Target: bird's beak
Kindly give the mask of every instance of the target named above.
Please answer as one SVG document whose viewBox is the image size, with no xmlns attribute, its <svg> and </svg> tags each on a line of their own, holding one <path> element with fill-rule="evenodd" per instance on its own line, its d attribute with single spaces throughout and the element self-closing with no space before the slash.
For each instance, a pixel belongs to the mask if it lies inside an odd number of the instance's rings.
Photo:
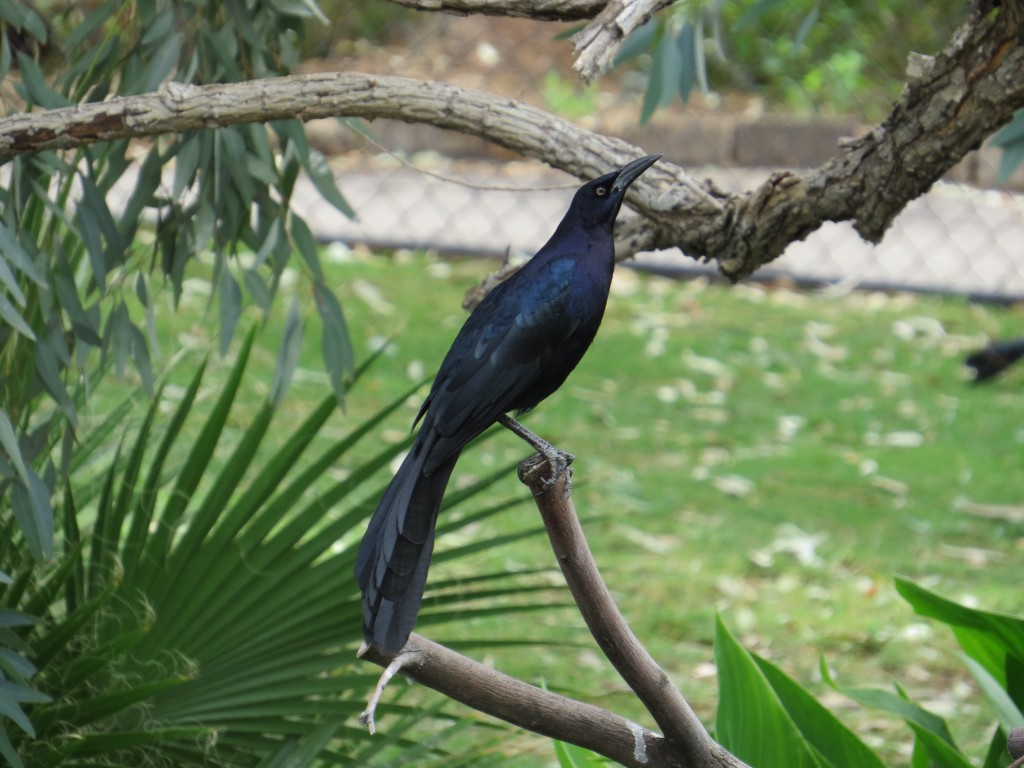
<svg viewBox="0 0 1024 768">
<path fill-rule="evenodd" d="M 623 191 L 637 178 L 663 156 L 660 154 L 652 154 L 633 161 L 620 169 L 612 186 L 612 192 L 618 192 Z"/>
</svg>

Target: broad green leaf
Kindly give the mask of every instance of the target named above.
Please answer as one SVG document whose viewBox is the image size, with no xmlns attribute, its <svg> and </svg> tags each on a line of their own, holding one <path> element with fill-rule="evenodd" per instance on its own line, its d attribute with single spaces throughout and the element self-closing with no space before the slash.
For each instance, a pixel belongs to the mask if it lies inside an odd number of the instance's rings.
<svg viewBox="0 0 1024 768">
<path fill-rule="evenodd" d="M 826 764 L 818 758 L 789 715 L 766 677 L 747 651 L 740 647 L 719 616 L 716 622 L 715 650 L 720 692 L 716 722 L 716 731 L 719 742 L 735 755 L 749 764 L 761 768 L 820 768 Z"/>
<path fill-rule="evenodd" d="M 1024 728 L 1024 716 L 1005 689 L 988 671 L 983 665 L 968 656 L 964 655 L 963 660 L 978 684 L 982 692 L 993 707 L 1001 725 L 1008 732 L 1016 728 Z"/>
<path fill-rule="evenodd" d="M 1006 670 L 1007 656 L 1011 655 L 1019 660 L 1024 660 L 1024 619 L 1013 616 L 963 606 L 938 595 L 906 579 L 896 578 L 896 588 L 900 595 L 907 600 L 918 614 L 935 619 L 952 627 L 964 651 L 982 665 L 1002 685 L 1006 685 Z"/>
<path fill-rule="evenodd" d="M 785 709 L 807 741 L 814 746 L 822 756 L 832 764 L 846 768 L 884 768 L 884 764 L 872 750 L 802 687 L 771 662 L 752 654 L 754 660 L 778 697 Z"/>
<path fill-rule="evenodd" d="M 839 692 L 863 706 L 879 709 L 898 716 L 918 731 L 931 733 L 955 748 L 955 742 L 946 722 L 940 717 L 932 713 L 905 697 L 889 691 L 880 689 L 854 688 L 840 686 L 833 678 L 830 671 L 823 661 L 820 667 L 823 681 Z"/>
</svg>

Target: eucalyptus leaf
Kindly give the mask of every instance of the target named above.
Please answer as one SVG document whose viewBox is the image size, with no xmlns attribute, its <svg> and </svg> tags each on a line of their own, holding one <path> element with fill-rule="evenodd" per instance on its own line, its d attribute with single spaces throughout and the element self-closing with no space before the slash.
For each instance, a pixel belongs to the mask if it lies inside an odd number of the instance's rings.
<svg viewBox="0 0 1024 768">
<path fill-rule="evenodd" d="M 6 295 L 0 293 L 0 319 L 4 320 L 10 326 L 23 336 L 30 340 L 34 341 L 36 338 L 35 334 L 24 319 L 16 307 L 7 299 Z"/>
<path fill-rule="evenodd" d="M 350 219 L 357 219 L 356 213 L 339 190 L 333 173 L 325 157 L 318 151 L 310 148 L 307 161 L 304 166 L 313 184 L 320 193 L 331 205 Z"/>
<path fill-rule="evenodd" d="M 323 325 L 322 340 L 322 353 L 331 382 L 332 387 L 339 404 L 343 404 L 347 383 L 351 379 L 355 370 L 355 355 L 342 308 L 333 292 L 322 283 L 315 283 L 313 289 L 317 307 Z"/>
<path fill-rule="evenodd" d="M 314 280 L 318 283 L 325 283 L 325 278 L 319 258 L 316 242 L 308 226 L 301 217 L 294 214 L 291 218 L 291 234 L 296 249 L 312 274 Z"/>
<path fill-rule="evenodd" d="M 231 274 L 226 263 L 221 268 L 219 284 L 219 316 L 220 320 L 219 335 L 219 349 L 222 356 L 226 355 L 234 335 L 241 312 L 242 294 L 237 282 Z"/>
<path fill-rule="evenodd" d="M 293 300 L 288 313 L 275 368 L 269 399 L 272 405 L 279 405 L 290 384 L 298 363 L 302 340 L 304 323 L 300 316 L 298 301 Z"/>
</svg>

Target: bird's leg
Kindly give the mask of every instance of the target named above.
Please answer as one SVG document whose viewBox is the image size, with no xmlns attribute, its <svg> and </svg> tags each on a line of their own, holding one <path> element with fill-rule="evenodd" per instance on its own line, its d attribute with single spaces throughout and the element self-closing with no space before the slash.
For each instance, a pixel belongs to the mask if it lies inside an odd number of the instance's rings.
<svg viewBox="0 0 1024 768">
<path fill-rule="evenodd" d="M 553 473 L 543 483 L 549 487 L 555 484 L 560 475 L 569 468 L 575 457 L 571 454 L 557 449 L 548 442 L 534 433 L 506 413 L 498 418 L 498 423 L 507 428 L 527 443 L 546 459 Z"/>
</svg>

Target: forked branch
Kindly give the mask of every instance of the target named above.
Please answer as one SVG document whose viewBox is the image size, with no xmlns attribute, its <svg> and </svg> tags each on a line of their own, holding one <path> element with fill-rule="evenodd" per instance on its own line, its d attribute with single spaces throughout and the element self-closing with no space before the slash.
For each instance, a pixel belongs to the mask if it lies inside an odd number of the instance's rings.
<svg viewBox="0 0 1024 768">
<path fill-rule="evenodd" d="M 633 634 L 612 599 L 587 544 L 571 498 L 570 472 L 563 472 L 553 486 L 546 483 L 552 472 L 545 459 L 537 455 L 520 463 L 519 477 L 532 491 L 555 554 L 571 592 L 596 642 L 627 684 L 634 691 L 661 730 L 661 736 L 604 709 L 539 689 L 482 665 L 416 634 L 397 655 L 383 655 L 374 647 L 360 649 L 361 657 L 391 670 L 397 662 L 409 677 L 477 710 L 538 733 L 582 746 L 631 767 L 745 768 L 745 764 L 712 739 L 681 694 Z"/>
</svg>

